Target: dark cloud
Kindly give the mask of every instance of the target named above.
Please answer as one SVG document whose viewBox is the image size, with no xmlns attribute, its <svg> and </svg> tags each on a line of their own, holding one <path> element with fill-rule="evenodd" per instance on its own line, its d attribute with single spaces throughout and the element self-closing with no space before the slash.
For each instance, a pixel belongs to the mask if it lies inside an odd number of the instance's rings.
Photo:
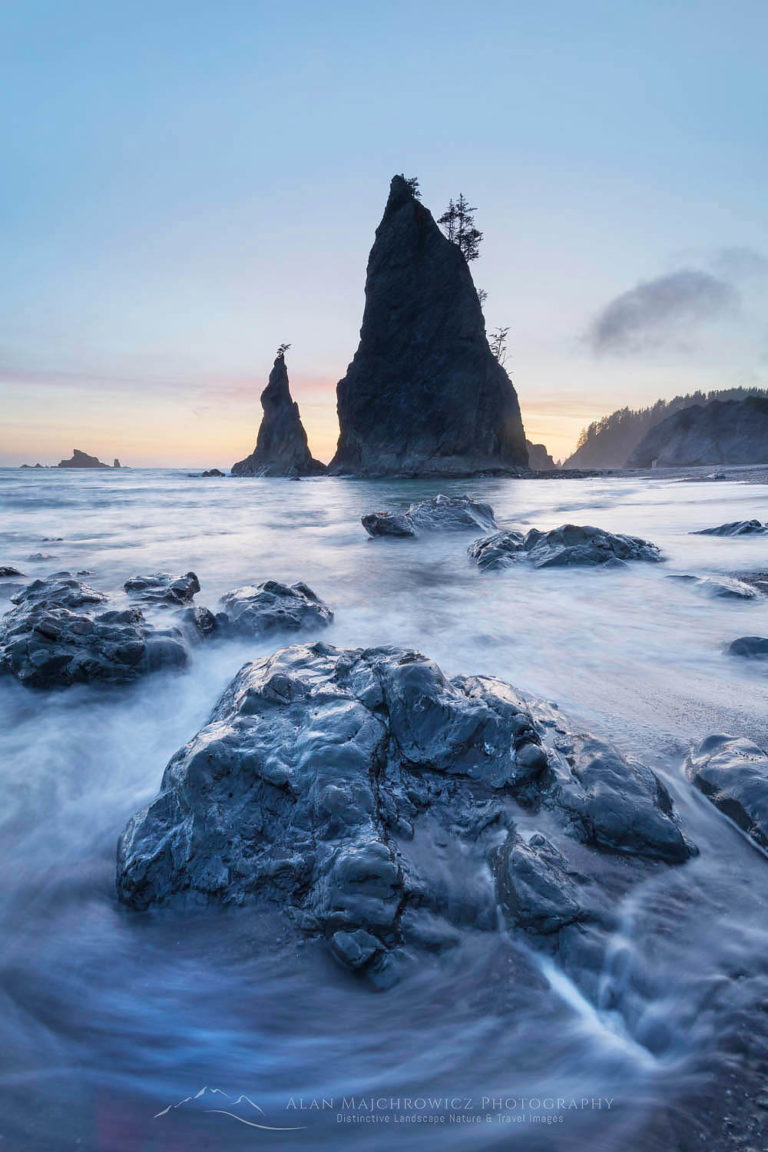
<svg viewBox="0 0 768 1152">
<path fill-rule="evenodd" d="M 720 276 L 727 280 L 742 281 L 768 277 L 768 260 L 765 256 L 753 249 L 742 246 L 734 246 L 721 248 L 715 255 L 712 262 L 713 269 Z"/>
<path fill-rule="evenodd" d="M 614 298 L 599 314 L 590 328 L 589 340 L 596 353 L 629 353 L 641 351 L 670 342 L 678 342 L 700 325 L 715 321 L 736 310 L 739 300 L 738 291 L 729 280 L 700 270 L 685 268 L 643 283 Z"/>
</svg>

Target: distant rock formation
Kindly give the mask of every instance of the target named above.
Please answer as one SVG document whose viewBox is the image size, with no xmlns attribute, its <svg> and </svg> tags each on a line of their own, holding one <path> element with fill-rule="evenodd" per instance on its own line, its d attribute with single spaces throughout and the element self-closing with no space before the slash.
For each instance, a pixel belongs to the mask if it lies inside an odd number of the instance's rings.
<svg viewBox="0 0 768 1152">
<path fill-rule="evenodd" d="M 70 459 L 59 461 L 58 468 L 77 468 L 108 469 L 110 466 L 102 462 L 96 457 L 76 449 L 73 449 L 73 454 Z"/>
<path fill-rule="evenodd" d="M 534 444 L 530 441 L 526 439 L 526 445 L 528 452 L 528 463 L 530 468 L 536 471 L 550 471 L 555 470 L 557 466 L 551 456 L 548 452 L 544 444 Z"/>
<path fill-rule="evenodd" d="M 251 455 L 233 465 L 231 471 L 234 476 L 302 476 L 323 474 L 326 466 L 313 458 L 308 447 L 307 435 L 301 422 L 298 405 L 291 397 L 284 352 L 281 348 L 276 358 L 266 387 L 260 396 L 264 414 L 258 434 L 256 447 Z"/>
<path fill-rule="evenodd" d="M 358 349 L 336 391 L 341 436 L 329 472 L 365 475 L 464 475 L 490 470 L 513 470 L 529 463 L 517 395 L 511 381 L 489 348 L 480 302 L 467 263 L 458 246 L 447 239 L 403 176 L 393 177 L 389 197 L 368 262 L 365 307 Z"/>
<path fill-rule="evenodd" d="M 695 405 L 673 414 L 646 434 L 628 460 L 627 467 L 644 468 L 654 466 L 688 466 L 718 464 L 759 464 L 768 462 L 768 397 L 750 396 L 740 401 L 712 401 L 704 405 Z"/>
<path fill-rule="evenodd" d="M 121 469 L 121 464 L 118 458 L 115 458 L 113 464 L 113 469 Z"/>
</svg>

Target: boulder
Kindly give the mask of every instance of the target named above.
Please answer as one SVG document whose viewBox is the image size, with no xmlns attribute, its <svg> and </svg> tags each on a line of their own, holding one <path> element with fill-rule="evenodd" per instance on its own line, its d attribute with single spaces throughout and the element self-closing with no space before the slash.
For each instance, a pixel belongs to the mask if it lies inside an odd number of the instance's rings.
<svg viewBox="0 0 768 1152">
<path fill-rule="evenodd" d="M 97 469 L 109 469 L 110 466 L 102 462 L 96 457 L 76 449 L 73 449 L 73 454 L 71 458 L 60 461 L 57 467 L 62 468 L 73 468 L 80 469 L 84 468 Z"/>
<path fill-rule="evenodd" d="M 279 631 L 296 631 L 328 626 L 333 621 L 333 611 L 304 583 L 300 582 L 290 586 L 272 580 L 256 585 L 248 585 L 230 591 L 221 600 L 224 612 L 222 623 L 230 633 L 251 636 L 259 636 Z"/>
<path fill-rule="evenodd" d="M 325 466 L 311 456 L 305 431 L 301 421 L 297 403 L 292 400 L 283 349 L 280 349 L 274 363 L 267 385 L 261 395 L 261 403 L 264 413 L 258 434 L 256 447 L 251 455 L 233 465 L 231 471 L 233 476 L 289 476 L 318 475 L 325 472 Z"/>
<path fill-rule="evenodd" d="M 768 524 L 763 523 L 756 519 L 732 522 L 706 529 L 697 531 L 691 534 L 727 537 L 746 535 L 761 535 L 768 534 Z"/>
<path fill-rule="evenodd" d="M 768 754 L 750 740 L 715 733 L 706 738 L 690 756 L 686 766 L 686 774 L 693 784 L 721 811 L 731 819 L 763 849 L 768 849 Z"/>
<path fill-rule="evenodd" d="M 734 578 L 726 577 L 697 577 L 692 575 L 675 574 L 667 576 L 668 579 L 687 584 L 709 598 L 715 599 L 755 600 L 760 598 L 760 593 L 756 588 L 747 583 Z"/>
<path fill-rule="evenodd" d="M 121 610 L 102 610 L 106 597 L 64 571 L 42 580 L 36 580 L 11 598 L 15 608 L 0 620 L 0 668 L 14 675 L 25 685 L 36 688 L 54 688 L 89 682 L 124 683 L 161 668 L 180 667 L 186 663 L 187 652 L 179 629 L 160 630 L 147 623 L 138 607 Z"/>
<path fill-rule="evenodd" d="M 124 590 L 131 595 L 146 602 L 171 605 L 183 605 L 191 603 L 194 597 L 200 590 L 200 584 L 195 572 L 189 572 L 184 575 L 176 578 L 167 573 L 159 573 L 148 575 L 138 575 L 127 580 L 124 585 Z"/>
<path fill-rule="evenodd" d="M 574 736 L 548 706 L 530 704 L 509 685 L 489 677 L 446 677 L 434 663 L 418 653 L 391 648 L 344 650 L 319 643 L 286 648 L 245 665 L 227 688 L 203 729 L 173 756 L 165 770 L 158 797 L 131 819 L 118 845 L 117 887 L 120 900 L 140 910 L 171 901 L 194 905 L 212 900 L 228 904 L 261 903 L 285 909 L 300 931 L 325 939 L 339 962 L 384 984 L 414 955 L 451 947 L 463 930 L 496 931 L 500 901 L 509 924 L 525 933 L 553 935 L 587 915 L 580 885 L 595 884 L 614 854 L 624 857 L 622 877 L 646 875 L 644 860 L 683 862 L 693 851 L 681 832 L 666 790 L 651 771 L 592 738 Z M 550 838 L 516 832 L 516 820 L 537 811 L 546 816 Z M 579 872 L 567 859 L 580 852 Z"/>
<path fill-rule="evenodd" d="M 768 659 L 768 638 L 756 636 L 744 636 L 732 642 L 728 648 L 728 654 L 736 656 L 754 659 Z"/>
<path fill-rule="evenodd" d="M 482 569 L 502 568 L 519 560 L 525 560 L 537 568 L 576 566 L 622 566 L 629 560 L 660 562 L 663 558 L 657 546 L 640 538 L 612 533 L 592 526 L 580 526 L 568 524 L 545 533 L 533 528 L 523 537 L 521 533 L 510 531 L 498 533 L 475 541 L 467 551 Z"/>
<path fill-rule="evenodd" d="M 489 505 L 474 500 L 466 495 L 456 497 L 438 496 L 412 504 L 404 513 L 386 512 L 371 513 L 363 516 L 361 522 L 370 536 L 414 536 L 423 531 L 464 531 L 481 529 L 487 531 L 496 527 L 493 511 Z"/>
<path fill-rule="evenodd" d="M 0 566 L 0 578 L 4 579 L 23 576 L 24 574 L 13 566 L 3 565 L 5 566 Z"/>
<path fill-rule="evenodd" d="M 458 246 L 447 238 L 402 175 L 392 179 L 388 201 L 369 257 L 365 291 L 365 306 L 358 350 L 336 390 L 340 435 L 329 472 L 365 475 L 465 475 L 483 471 L 515 471 L 529 462 L 517 396 L 511 381 L 489 348 L 480 301 L 467 262 Z"/>
</svg>

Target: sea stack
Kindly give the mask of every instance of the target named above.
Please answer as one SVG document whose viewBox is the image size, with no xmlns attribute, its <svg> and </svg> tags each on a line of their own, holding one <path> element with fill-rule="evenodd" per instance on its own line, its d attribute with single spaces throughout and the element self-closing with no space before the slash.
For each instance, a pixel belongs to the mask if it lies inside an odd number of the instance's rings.
<svg viewBox="0 0 768 1152">
<path fill-rule="evenodd" d="M 73 449 L 73 454 L 70 459 L 60 461 L 57 468 L 76 468 L 109 469 L 110 466 L 102 462 L 96 457 L 77 449 Z"/>
<path fill-rule="evenodd" d="M 459 247 L 445 236 L 403 175 L 392 178 L 389 197 L 368 261 L 364 313 L 358 349 L 336 391 L 340 432 L 337 450 L 328 470 L 334 474 L 379 475 L 466 475 L 486 471 L 513 471 L 529 464 L 518 400 L 512 382 L 489 348 L 480 301 L 467 262 Z"/>
<path fill-rule="evenodd" d="M 233 465 L 231 471 L 234 476 L 305 476 L 323 474 L 326 466 L 313 458 L 308 447 L 307 436 L 301 421 L 298 404 L 292 400 L 285 358 L 285 346 L 280 346 L 267 385 L 261 395 L 261 402 L 264 413 L 258 434 L 256 447 L 251 455 Z"/>
</svg>

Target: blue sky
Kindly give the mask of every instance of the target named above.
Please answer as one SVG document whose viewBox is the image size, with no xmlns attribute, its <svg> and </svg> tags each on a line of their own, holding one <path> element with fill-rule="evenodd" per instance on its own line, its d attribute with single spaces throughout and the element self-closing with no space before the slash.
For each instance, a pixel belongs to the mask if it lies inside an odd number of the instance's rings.
<svg viewBox="0 0 768 1152">
<path fill-rule="evenodd" d="M 2 180 L 0 184 L 0 386 L 4 396 L 0 463 L 54 462 L 75 447 L 135 463 L 228 465 L 253 448 L 260 414 L 258 398 L 278 343 L 288 340 L 290 377 L 316 454 L 328 458 L 336 436 L 334 387 L 355 350 L 362 311 L 365 264 L 393 172 L 419 175 L 425 203 L 437 213 L 460 190 L 474 203 L 485 240 L 472 274 L 487 293 L 487 325 L 509 325 L 510 366 L 529 433 L 563 456 L 584 423 L 614 408 L 697 388 L 768 383 L 768 149 L 766 140 L 768 4 L 743 0 L 477 0 L 473 5 L 422 0 L 356 3 L 140 0 L 93 3 L 25 0 L 0 6 Z M 602 344 L 594 335 L 611 306 L 640 325 L 627 339 Z M 660 282 L 666 309 L 643 311 Z"/>
</svg>

